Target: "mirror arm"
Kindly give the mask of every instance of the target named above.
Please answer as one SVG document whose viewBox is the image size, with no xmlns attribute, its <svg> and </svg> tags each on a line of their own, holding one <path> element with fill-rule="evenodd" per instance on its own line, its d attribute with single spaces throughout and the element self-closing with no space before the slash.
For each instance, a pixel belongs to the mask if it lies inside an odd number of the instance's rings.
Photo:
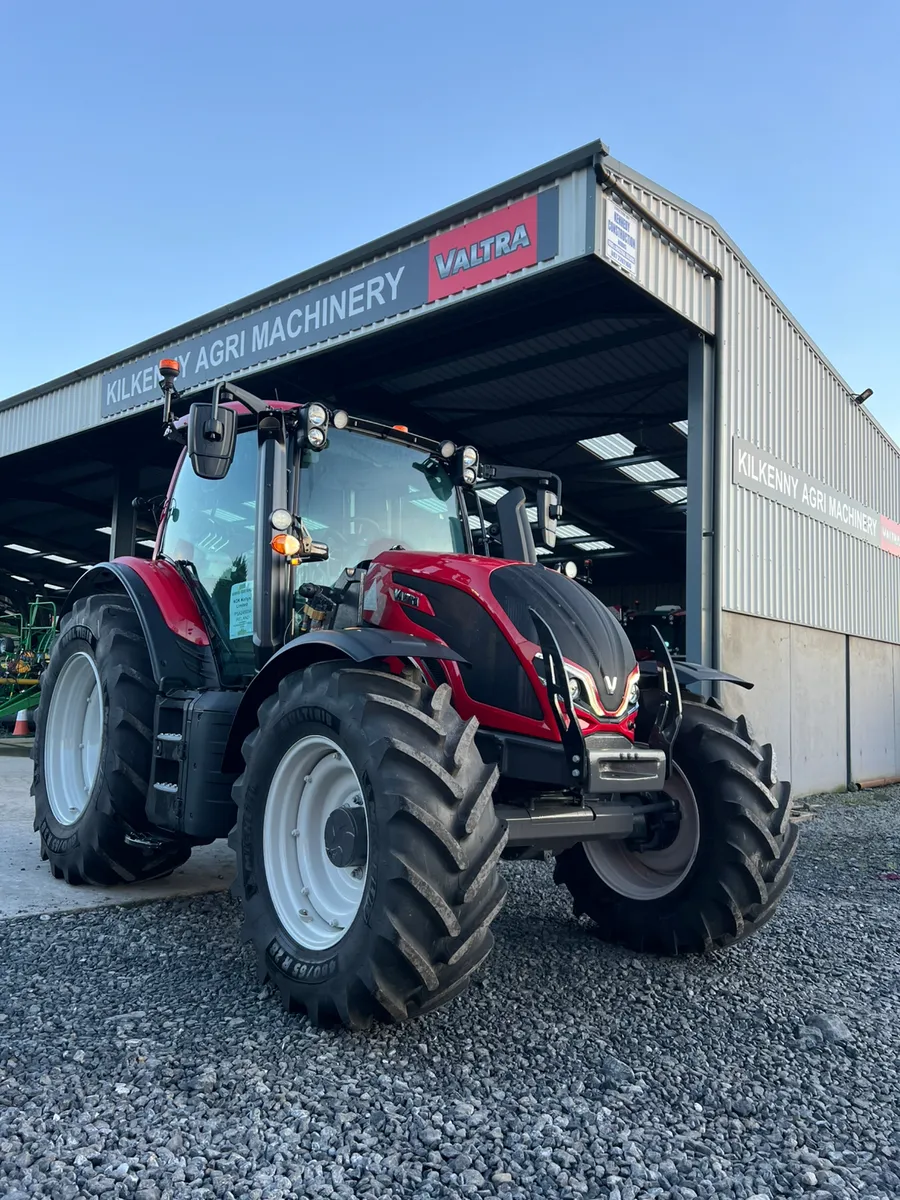
<svg viewBox="0 0 900 1200">
<path fill-rule="evenodd" d="M 251 393 L 237 385 L 227 382 L 221 382 L 216 385 L 213 398 L 213 405 L 217 416 L 218 402 L 218 397 L 223 390 L 226 394 L 226 399 L 232 399 L 240 401 L 253 413 L 261 415 L 269 411 L 269 406 Z"/>
<path fill-rule="evenodd" d="M 482 463 L 479 472 L 482 479 L 489 480 L 506 480 L 513 481 L 525 479 L 533 479 L 545 484 L 554 483 L 558 504 L 559 515 L 562 515 L 562 483 L 560 477 L 554 473 L 544 469 L 520 467 L 512 467 L 486 464 Z"/>
</svg>

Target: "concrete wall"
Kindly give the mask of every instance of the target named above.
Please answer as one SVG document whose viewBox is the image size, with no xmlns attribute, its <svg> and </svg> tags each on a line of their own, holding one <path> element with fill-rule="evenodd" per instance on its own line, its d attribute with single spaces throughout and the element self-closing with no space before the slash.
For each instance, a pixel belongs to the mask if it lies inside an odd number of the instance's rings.
<svg viewBox="0 0 900 1200">
<path fill-rule="evenodd" d="M 773 743 L 779 777 L 790 780 L 796 796 L 846 788 L 847 776 L 846 640 L 845 635 L 727 612 L 722 613 L 722 668 L 755 683 L 752 691 L 725 684 L 721 699 L 731 714 L 744 712 L 758 741 Z M 870 762 L 869 749 L 861 750 L 860 765 Z M 888 694 L 893 715 L 893 683 Z"/>
<path fill-rule="evenodd" d="M 897 721 L 900 704 L 900 646 L 850 637 L 851 763 L 853 780 L 859 782 L 900 776 L 900 732 Z"/>
</svg>

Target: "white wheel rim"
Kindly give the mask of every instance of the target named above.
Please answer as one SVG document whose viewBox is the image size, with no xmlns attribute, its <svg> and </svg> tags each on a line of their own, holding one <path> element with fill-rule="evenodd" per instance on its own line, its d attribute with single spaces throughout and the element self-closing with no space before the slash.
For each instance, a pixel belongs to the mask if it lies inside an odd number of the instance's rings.
<svg viewBox="0 0 900 1200">
<path fill-rule="evenodd" d="M 361 907 L 368 874 L 368 849 L 363 865 L 339 867 L 327 855 L 325 833 L 329 816 L 338 809 L 347 808 L 362 816 L 368 848 L 369 821 L 357 773 L 343 751 L 328 737 L 315 735 L 302 738 L 286 751 L 272 779 L 266 799 L 263 828 L 263 857 L 267 884 L 275 909 L 284 929 L 297 944 L 309 950 L 325 951 L 342 940 Z"/>
<path fill-rule="evenodd" d="M 668 895 L 684 881 L 695 861 L 700 839 L 700 821 L 698 805 L 692 789 L 680 769 L 674 765 L 672 777 L 667 781 L 663 795 L 678 802 L 681 817 L 678 833 L 670 845 L 660 850 L 639 852 L 628 849 L 624 841 L 605 839 L 586 841 L 583 845 L 589 863 L 602 881 L 623 897 L 636 900 L 651 901 Z"/>
<path fill-rule="evenodd" d="M 51 695 L 44 743 L 43 762 L 44 781 L 52 813 L 60 825 L 72 825 L 82 816 L 88 803 L 97 776 L 103 739 L 104 718 L 102 689 L 98 672 L 93 658 L 80 650 L 68 659 L 61 670 Z"/>
</svg>

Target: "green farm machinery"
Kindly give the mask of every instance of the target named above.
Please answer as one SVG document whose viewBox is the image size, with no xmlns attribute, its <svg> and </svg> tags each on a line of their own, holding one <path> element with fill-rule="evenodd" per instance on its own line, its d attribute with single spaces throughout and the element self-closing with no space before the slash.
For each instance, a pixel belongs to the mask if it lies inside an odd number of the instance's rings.
<svg viewBox="0 0 900 1200">
<path fill-rule="evenodd" d="M 30 602 L 27 614 L 10 614 L 0 620 L 0 722 L 13 721 L 19 711 L 37 708 L 40 696 L 40 677 L 48 662 L 57 627 L 57 608 L 53 601 L 37 599 Z"/>
</svg>

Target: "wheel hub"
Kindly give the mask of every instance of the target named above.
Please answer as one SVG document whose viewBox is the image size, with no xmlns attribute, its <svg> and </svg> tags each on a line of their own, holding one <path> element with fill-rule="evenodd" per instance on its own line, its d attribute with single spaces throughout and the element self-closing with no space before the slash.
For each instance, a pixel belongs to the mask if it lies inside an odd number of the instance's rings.
<svg viewBox="0 0 900 1200">
<path fill-rule="evenodd" d="M 325 850 L 330 861 L 338 868 L 354 868 L 362 866 L 366 862 L 367 852 L 367 827 L 364 809 L 360 806 L 343 806 L 330 813 L 325 828 Z"/>
<path fill-rule="evenodd" d="M 681 820 L 681 812 L 677 802 L 664 796 L 660 799 L 650 796 L 646 806 L 636 811 L 634 835 L 625 841 L 626 849 L 636 852 L 661 851 L 672 845 L 678 836 Z"/>
<path fill-rule="evenodd" d="M 647 840 L 636 830 L 640 842 L 635 846 L 633 839 L 619 841 L 610 839 L 589 840 L 583 843 L 585 856 L 596 873 L 605 884 L 621 896 L 640 901 L 654 901 L 670 894 L 686 879 L 694 864 L 700 843 L 700 812 L 695 795 L 684 773 L 675 765 L 664 792 L 651 806 L 658 812 L 645 814 Z M 669 815 L 672 804 L 677 811 L 673 820 Z M 665 818 L 657 824 L 656 818 Z"/>
<path fill-rule="evenodd" d="M 99 768 L 104 728 L 103 694 L 98 670 L 93 658 L 85 652 L 77 651 L 64 662 L 51 695 L 44 744 L 43 771 L 49 804 L 56 821 L 65 826 L 74 824 L 83 814 L 89 802 Z"/>
<path fill-rule="evenodd" d="M 364 899 L 368 877 L 368 821 L 359 777 L 345 752 L 326 735 L 306 735 L 286 749 L 269 785 L 263 820 L 263 857 L 267 887 L 283 929 L 295 942 L 308 950 L 325 951 L 342 940 L 358 915 Z"/>
</svg>

